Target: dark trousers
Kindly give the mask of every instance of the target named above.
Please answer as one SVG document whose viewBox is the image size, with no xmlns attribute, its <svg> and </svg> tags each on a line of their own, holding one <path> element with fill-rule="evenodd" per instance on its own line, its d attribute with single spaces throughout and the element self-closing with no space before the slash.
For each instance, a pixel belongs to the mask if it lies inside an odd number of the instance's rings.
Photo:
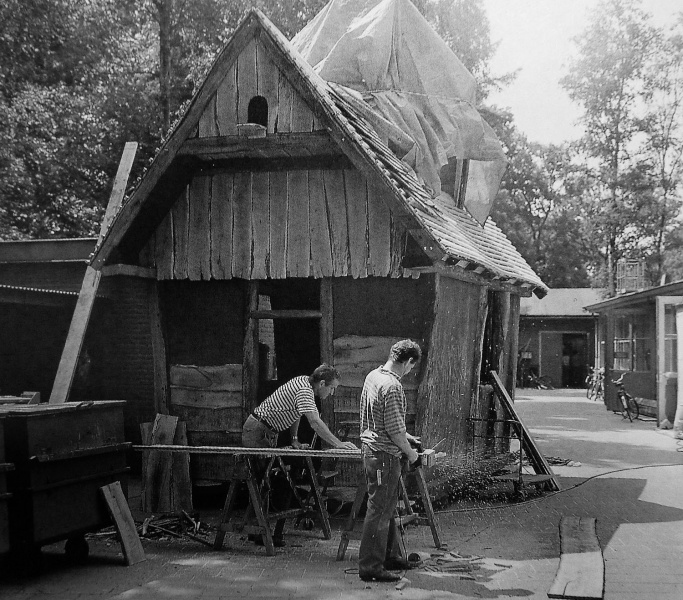
<svg viewBox="0 0 683 600">
<path fill-rule="evenodd" d="M 368 493 L 367 506 L 359 553 L 359 575 L 375 573 L 383 569 L 385 559 L 400 557 L 394 517 L 397 503 L 399 483 L 402 469 L 400 457 L 393 456 L 385 452 L 375 451 L 363 445 L 363 461 Z"/>
<path fill-rule="evenodd" d="M 242 443 L 243 447 L 255 448 L 273 448 L 277 446 L 278 434 L 250 415 L 243 426 L 242 439 Z M 284 483 L 269 491 L 278 494 L 278 507 L 281 511 L 290 508 L 292 497 L 292 492 L 288 483 Z M 266 471 L 269 459 L 252 459 L 252 464 L 256 472 L 255 474 L 259 482 L 268 475 Z M 285 523 L 285 519 L 279 519 L 276 524 L 273 534 L 274 538 L 282 537 Z"/>
</svg>

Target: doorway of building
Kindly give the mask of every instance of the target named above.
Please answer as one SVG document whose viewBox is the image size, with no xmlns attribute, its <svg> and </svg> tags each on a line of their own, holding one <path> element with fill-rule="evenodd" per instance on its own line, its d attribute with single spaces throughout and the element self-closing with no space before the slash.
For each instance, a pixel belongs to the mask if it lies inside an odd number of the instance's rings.
<svg viewBox="0 0 683 600">
<path fill-rule="evenodd" d="M 588 341 L 586 333 L 566 333 L 562 335 L 562 387 L 575 388 L 583 387 L 587 373 L 587 366 L 589 362 L 588 355 Z"/>
<path fill-rule="evenodd" d="M 260 402 L 280 386 L 296 376 L 311 374 L 321 361 L 320 336 L 320 281 L 313 279 L 288 279 L 260 282 L 258 308 L 259 313 L 272 318 L 260 318 L 258 325 L 259 353 L 259 369 L 258 402 Z M 309 443 L 313 436 L 313 432 L 306 420 L 302 419 L 299 429 L 299 438 L 302 443 Z M 319 412 L 321 407 L 316 399 Z"/>
</svg>

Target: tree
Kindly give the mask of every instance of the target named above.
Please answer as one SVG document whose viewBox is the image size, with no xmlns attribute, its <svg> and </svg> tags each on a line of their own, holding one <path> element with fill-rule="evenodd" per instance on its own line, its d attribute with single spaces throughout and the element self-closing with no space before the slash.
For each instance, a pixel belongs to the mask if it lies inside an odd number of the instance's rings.
<svg viewBox="0 0 683 600">
<path fill-rule="evenodd" d="M 586 254 L 575 205 L 572 201 L 574 174 L 567 148 L 530 142 L 514 125 L 511 113 L 486 111 L 487 120 L 495 129 L 503 143 L 509 164 L 491 215 L 493 219 L 545 283 L 552 287 L 582 287 L 588 284 L 588 276 L 585 268 Z"/>
<path fill-rule="evenodd" d="M 590 173 L 587 177 L 593 184 L 583 193 L 587 209 L 586 224 L 593 229 L 595 247 L 604 257 L 607 288 L 612 296 L 615 291 L 616 261 L 623 252 L 623 243 L 637 222 L 637 198 L 632 184 L 642 182 L 641 169 L 632 156 L 637 136 L 641 132 L 640 101 L 648 59 L 657 34 L 636 0 L 603 0 L 593 12 L 590 25 L 577 39 L 578 55 L 570 65 L 569 74 L 560 81 L 573 100 L 581 105 L 583 112 L 580 120 L 584 128 L 584 134 L 576 149 L 583 154 Z"/>
<path fill-rule="evenodd" d="M 640 146 L 639 158 L 649 178 L 650 190 L 646 197 L 649 201 L 639 220 L 641 236 L 648 241 L 649 272 L 652 284 L 658 283 L 665 271 L 667 247 L 667 238 L 678 226 L 675 220 L 681 209 L 679 189 L 683 164 L 683 31 L 683 15 L 679 16 L 678 30 L 667 36 L 662 36 L 653 50 L 651 62 L 652 66 L 645 71 L 643 99 L 647 106 L 647 112 L 642 122 L 644 140 Z"/>
</svg>

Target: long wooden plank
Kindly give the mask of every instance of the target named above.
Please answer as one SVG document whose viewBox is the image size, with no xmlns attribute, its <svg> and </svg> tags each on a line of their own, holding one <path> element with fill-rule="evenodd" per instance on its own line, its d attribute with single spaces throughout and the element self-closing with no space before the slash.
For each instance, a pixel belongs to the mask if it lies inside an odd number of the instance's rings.
<svg viewBox="0 0 683 600">
<path fill-rule="evenodd" d="M 233 63 L 218 88 L 216 94 L 216 109 L 219 134 L 223 136 L 237 134 L 237 96 L 236 63 Z"/>
<path fill-rule="evenodd" d="M 253 259 L 252 278 L 257 279 L 264 279 L 269 275 L 270 249 L 270 233 L 269 194 L 270 179 L 268 172 L 255 172 L 252 177 L 252 207 Z"/>
<path fill-rule="evenodd" d="M 240 172 L 235 174 L 233 192 L 233 239 L 232 262 L 232 276 L 247 279 L 251 278 L 251 246 L 252 242 L 251 221 L 252 178 L 250 172 Z"/>
<path fill-rule="evenodd" d="M 515 411 L 513 403 L 497 372 L 492 370 L 491 374 L 494 388 L 498 396 L 499 401 L 510 418 L 519 422 L 522 434 L 522 447 L 527 454 L 532 465 L 537 473 L 550 475 L 553 477 L 549 482 L 553 490 L 560 490 L 559 482 L 550 465 L 540 451 L 528 430 Z"/>
<path fill-rule="evenodd" d="M 368 274 L 383 277 L 389 274 L 391 267 L 392 255 L 391 251 L 392 231 L 391 214 L 377 187 L 370 186 L 368 192 L 368 221 L 369 261 Z"/>
<path fill-rule="evenodd" d="M 150 512 L 159 511 L 164 512 L 170 510 L 171 506 L 170 488 L 172 460 L 169 454 L 150 450 L 147 460 L 147 470 L 145 474 L 145 497 L 150 504 L 143 509 Z M 178 421 L 178 417 L 167 415 L 157 414 L 152 430 L 151 441 L 153 445 L 173 444 Z"/>
<path fill-rule="evenodd" d="M 225 365 L 199 366 L 195 365 L 170 365 L 170 382 L 172 386 L 197 390 L 230 391 L 242 391 L 242 364 L 227 364 Z"/>
<path fill-rule="evenodd" d="M 279 71 L 268 55 L 268 53 L 264 46 L 257 40 L 256 49 L 257 55 L 258 75 L 257 85 L 259 94 L 265 98 L 268 104 L 268 118 L 267 133 L 272 135 L 275 131 L 275 125 L 277 118 Z"/>
<path fill-rule="evenodd" d="M 274 279 L 286 279 L 287 234 L 286 219 L 287 219 L 288 187 L 287 172 L 271 172 L 270 177 L 270 277 Z"/>
<path fill-rule="evenodd" d="M 238 57 L 237 62 L 237 80 L 238 100 L 237 109 L 238 123 L 248 123 L 248 106 L 250 101 L 258 92 L 257 63 L 256 41 L 253 37 L 246 45 Z"/>
<path fill-rule="evenodd" d="M 189 187 L 189 215 L 188 238 L 188 279 L 193 280 L 209 280 L 211 275 L 210 254 L 210 213 L 211 177 L 204 175 L 194 175 Z"/>
<path fill-rule="evenodd" d="M 310 273 L 310 245 L 309 222 L 309 202 L 308 171 L 289 171 L 287 175 L 288 181 L 287 244 L 287 277 L 308 277 Z"/>
<path fill-rule="evenodd" d="M 232 246 L 233 224 L 233 174 L 220 173 L 213 176 L 211 195 L 211 223 L 210 227 L 211 247 L 211 274 L 214 279 L 229 279 L 232 275 Z"/>
<path fill-rule="evenodd" d="M 120 483 L 118 481 L 100 488 L 110 514 L 115 524 L 126 564 L 130 566 L 146 560 L 146 556 L 137 532 L 136 527 L 127 502 L 122 490 Z"/>
<path fill-rule="evenodd" d="M 332 449 L 320 450 L 288 448 L 284 447 L 272 448 L 255 448 L 231 446 L 182 446 L 167 444 L 153 444 L 151 445 L 132 445 L 133 449 L 139 451 L 151 451 L 170 454 L 181 452 L 192 454 L 206 454 L 244 456 L 279 457 L 304 457 L 309 456 L 313 458 L 338 458 L 352 460 L 362 460 L 361 450 Z"/>
<path fill-rule="evenodd" d="M 334 276 L 349 276 L 349 241 L 343 171 L 325 170 L 324 175 L 325 194 L 332 238 L 332 256 Z"/>
<path fill-rule="evenodd" d="M 561 549 L 560 562 L 554 582 L 547 594 L 549 598 L 556 598 L 576 600 L 602 599 L 604 594 L 605 572 L 603 555 L 596 534 L 596 519 L 587 517 L 575 517 L 563 516 L 560 523 L 560 535 Z"/>
<path fill-rule="evenodd" d="M 173 213 L 169 210 L 155 232 L 155 248 L 154 252 L 157 271 L 157 277 L 161 280 L 172 279 L 174 270 L 174 253 L 173 230 Z"/>
<path fill-rule="evenodd" d="M 367 189 L 364 176 L 358 170 L 344 170 L 344 177 L 348 221 L 349 247 L 351 262 L 351 274 L 354 278 L 367 277 L 368 247 Z"/>
<path fill-rule="evenodd" d="M 173 219 L 174 259 L 174 279 L 186 279 L 188 276 L 188 249 L 189 227 L 189 194 L 187 186 L 180 194 L 173 207 Z"/>
<path fill-rule="evenodd" d="M 242 391 L 215 391 L 178 388 L 173 387 L 171 390 L 171 406 L 183 406 L 210 410 L 215 409 L 241 408 L 242 402 Z"/>
<path fill-rule="evenodd" d="M 217 96 L 214 94 L 209 101 L 199 120 L 198 131 L 200 137 L 212 137 L 217 136 L 219 132 L 217 124 L 217 116 L 216 112 L 217 108 Z"/>
<path fill-rule="evenodd" d="M 94 304 L 101 275 L 100 271 L 95 270 L 92 266 L 88 266 L 73 315 L 49 400 L 50 404 L 60 404 L 66 402 L 70 393 L 83 342 Z M 126 142 L 124 149 L 114 181 L 104 218 L 101 225 L 98 244 L 103 240 L 113 220 L 123 201 L 127 184 L 137 149 L 137 142 Z"/>
<path fill-rule="evenodd" d="M 292 105 L 295 92 L 291 85 L 282 71 L 279 72 L 278 92 L 278 98 L 276 131 L 280 133 L 292 132 Z"/>
<path fill-rule="evenodd" d="M 173 512 L 178 512 L 182 510 L 189 511 L 193 511 L 192 490 L 192 484 L 190 476 L 190 456 L 187 454 L 174 454 L 172 457 L 172 467 L 171 504 Z M 174 438 L 174 445 L 180 445 L 184 446 L 188 445 L 186 423 L 179 420 Z"/>
<path fill-rule="evenodd" d="M 309 223 L 311 243 L 311 274 L 317 278 L 333 276 L 331 239 L 322 171 L 318 170 L 309 170 L 309 179 L 310 219 Z"/>
<path fill-rule="evenodd" d="M 156 413 L 164 414 L 168 414 L 169 388 L 166 348 L 163 331 L 159 298 L 159 286 L 157 282 L 154 282 L 149 292 L 149 312 L 153 367 L 154 377 L 154 404 Z"/>
</svg>

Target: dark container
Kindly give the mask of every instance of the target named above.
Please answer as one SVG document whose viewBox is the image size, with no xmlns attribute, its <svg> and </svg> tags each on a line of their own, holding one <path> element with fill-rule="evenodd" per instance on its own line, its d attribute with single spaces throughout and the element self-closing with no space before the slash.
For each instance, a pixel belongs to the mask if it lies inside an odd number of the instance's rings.
<svg viewBox="0 0 683 600">
<path fill-rule="evenodd" d="M 13 464 L 5 462 L 4 445 L 4 419 L 0 418 L 0 556 L 7 554 L 9 551 L 9 527 L 8 504 L 11 495 L 8 491 L 7 480 L 7 473 L 13 468 Z"/>
<path fill-rule="evenodd" d="M 123 489 L 127 494 L 128 469 L 125 455 L 131 444 L 124 441 L 123 411 L 125 401 L 103 401 L 54 405 L 15 406 L 2 411 L 4 426 L 6 460 L 14 464 L 14 471 L 8 472 L 9 504 L 9 532 L 10 554 L 24 556 L 47 544 L 67 539 L 67 550 L 80 557 L 87 556 L 88 549 L 83 534 L 111 525 L 111 520 L 99 490 L 101 486 L 120 481 Z"/>
</svg>

